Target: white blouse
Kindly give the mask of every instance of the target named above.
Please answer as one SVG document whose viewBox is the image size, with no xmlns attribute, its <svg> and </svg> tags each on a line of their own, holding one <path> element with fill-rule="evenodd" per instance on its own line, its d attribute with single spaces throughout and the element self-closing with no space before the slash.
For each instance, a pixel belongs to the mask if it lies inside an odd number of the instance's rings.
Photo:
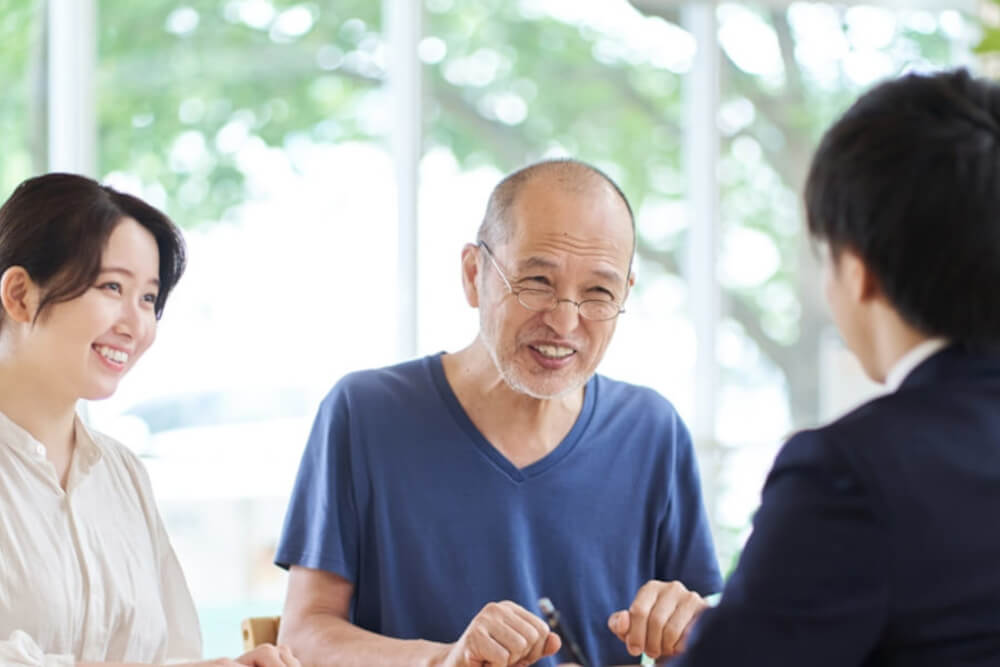
<svg viewBox="0 0 1000 667">
<path fill-rule="evenodd" d="M 47 460 L 45 446 L 0 412 L 0 665 L 70 665 L 78 661 L 159 663 L 201 659 L 201 635 L 193 601 L 155 505 L 149 479 L 139 459 L 119 443 L 99 433 L 92 433 L 76 418 L 76 444 L 64 492 L 60 486 L 54 466 Z"/>
</svg>

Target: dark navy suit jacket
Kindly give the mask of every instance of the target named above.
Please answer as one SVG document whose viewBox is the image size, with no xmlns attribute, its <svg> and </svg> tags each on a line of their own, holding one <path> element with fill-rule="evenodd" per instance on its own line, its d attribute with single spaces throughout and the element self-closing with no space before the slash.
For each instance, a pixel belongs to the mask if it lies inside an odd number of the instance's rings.
<svg viewBox="0 0 1000 667">
<path fill-rule="evenodd" d="M 950 667 L 1000 665 L 1000 357 L 978 355 L 954 345 L 930 357 L 911 372 L 897 391 L 872 401 L 826 427 L 796 434 L 784 445 L 766 481 L 752 534 L 716 608 L 706 612 L 696 625 L 689 650 L 670 667 L 731 666 L 847 667 L 864 666 Z"/>
</svg>

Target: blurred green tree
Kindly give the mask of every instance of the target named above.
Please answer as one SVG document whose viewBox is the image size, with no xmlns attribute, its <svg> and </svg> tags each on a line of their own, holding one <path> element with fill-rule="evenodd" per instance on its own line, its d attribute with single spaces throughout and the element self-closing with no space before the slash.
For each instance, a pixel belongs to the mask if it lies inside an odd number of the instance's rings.
<svg viewBox="0 0 1000 667">
<path fill-rule="evenodd" d="M 99 0 L 99 173 L 123 172 L 162 193 L 166 209 L 186 227 L 219 220 L 249 195 L 237 148 L 249 141 L 281 149 L 295 142 L 385 141 L 383 83 L 386 57 L 379 3 L 362 0 L 296 2 L 292 0 L 178 0 Z M 540 0 L 425 0 L 425 148 L 446 147 L 465 168 L 489 163 L 505 171 L 554 151 L 569 153 L 608 169 L 621 183 L 639 212 L 663 202 L 683 202 L 687 185 L 682 166 L 682 82 L 687 65 L 658 58 L 656 48 L 598 23 L 554 16 Z M 785 381 L 793 424 L 814 424 L 820 412 L 816 368 L 825 313 L 818 295 L 812 253 L 799 222 L 798 194 L 812 148 L 822 129 L 859 89 L 842 64 L 857 50 L 845 9 L 832 9 L 845 51 L 833 59 L 834 73 L 824 78 L 801 62 L 802 43 L 789 9 L 747 8 L 772 35 L 780 56 L 780 76 L 748 71 L 724 48 L 722 79 L 723 105 L 743 110 L 744 120 L 724 132 L 721 181 L 723 231 L 751 230 L 769 241 L 780 260 L 774 273 L 753 284 L 725 285 L 724 313 Z M 0 145 L 7 155 L 34 155 L 31 171 L 43 168 L 43 95 L 33 94 L 44 68 L 37 27 L 44 3 L 34 0 L 6 0 L 0 33 L 5 45 L 0 69 L 21 93 L 0 99 Z M 909 62 L 948 63 L 954 48 L 937 15 L 927 14 L 923 23 L 898 21 L 892 40 L 882 49 L 899 66 Z M 688 224 L 681 224 L 665 235 L 640 227 L 639 251 L 645 264 L 658 272 L 677 273 Z M 644 16 L 623 3 L 633 25 L 647 21 L 666 41 L 684 37 L 676 11 L 656 11 Z M 0 173 L 8 187 L 26 165 L 7 161 Z"/>
</svg>

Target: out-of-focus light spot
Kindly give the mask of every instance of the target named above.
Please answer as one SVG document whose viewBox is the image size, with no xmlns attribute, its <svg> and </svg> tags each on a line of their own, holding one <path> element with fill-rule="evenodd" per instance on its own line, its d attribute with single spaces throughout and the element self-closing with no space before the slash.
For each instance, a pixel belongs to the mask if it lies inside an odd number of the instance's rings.
<svg viewBox="0 0 1000 667">
<path fill-rule="evenodd" d="M 755 13 L 741 6 L 727 4 L 719 7 L 718 14 L 720 24 L 719 39 L 722 47 L 733 62 L 742 70 L 751 74 L 777 77 L 783 75 L 783 65 L 777 38 L 772 27 L 765 22 Z"/>
<path fill-rule="evenodd" d="M 180 104 L 178 110 L 178 117 L 181 122 L 185 124 L 196 124 L 202 120 L 206 111 L 206 106 L 204 102 L 201 98 L 186 98 Z"/>
<path fill-rule="evenodd" d="M 914 11 L 903 14 L 902 20 L 904 25 L 910 29 L 923 34 L 932 34 L 937 30 L 938 24 L 933 14 L 927 11 Z"/>
<path fill-rule="evenodd" d="M 359 42 L 365 34 L 367 30 L 365 22 L 358 18 L 351 18 L 344 22 L 340 28 L 341 35 L 347 40 L 353 43 Z"/>
<path fill-rule="evenodd" d="M 950 38 L 956 40 L 964 40 L 966 37 L 966 23 L 961 13 L 955 10 L 946 10 L 940 13 L 940 25 L 944 33 Z"/>
<path fill-rule="evenodd" d="M 487 116 L 494 118 L 507 125 L 515 126 L 526 120 L 528 109 L 526 102 L 518 95 L 508 92 L 487 95 L 480 104 L 481 111 Z"/>
<path fill-rule="evenodd" d="M 450 60 L 445 66 L 444 75 L 447 80 L 455 85 L 461 86 L 484 87 L 493 82 L 501 70 L 509 67 L 509 63 L 494 49 L 482 48 L 467 56 Z"/>
<path fill-rule="evenodd" d="M 720 105 L 718 116 L 719 128 L 725 134 L 731 136 L 752 124 L 755 118 L 755 109 L 753 103 L 746 98 L 740 97 L 726 102 Z"/>
<path fill-rule="evenodd" d="M 881 79 L 892 76 L 896 71 L 896 65 L 892 57 L 886 53 L 874 50 L 853 51 L 845 57 L 843 63 L 844 71 L 853 82 L 861 86 L 867 86 Z"/>
<path fill-rule="evenodd" d="M 725 232 L 720 260 L 720 280 L 727 288 L 753 288 L 761 285 L 774 275 L 780 267 L 780 255 L 773 241 L 765 234 L 752 228 L 734 226 Z"/>
<path fill-rule="evenodd" d="M 865 6 L 856 6 L 848 9 L 845 15 L 849 39 L 857 48 L 866 49 L 881 49 L 890 45 L 897 33 L 897 23 L 894 13 L 882 8 Z"/>
<path fill-rule="evenodd" d="M 274 18 L 276 11 L 272 3 L 268 0 L 232 0 L 224 6 L 224 17 L 229 21 L 235 23 L 242 23 L 254 29 L 266 29 Z"/>
<path fill-rule="evenodd" d="M 171 33 L 178 35 L 186 35 L 194 31 L 197 27 L 199 23 L 200 17 L 197 11 L 190 7 L 185 6 L 176 8 L 168 14 L 166 21 L 166 30 Z"/>
<path fill-rule="evenodd" d="M 245 117 L 235 117 L 224 125 L 217 133 L 215 139 L 215 143 L 216 147 L 221 153 L 228 154 L 234 153 L 242 147 L 250 135 L 251 126 Z"/>
<path fill-rule="evenodd" d="M 442 61 L 447 54 L 447 45 L 442 39 L 433 36 L 429 36 L 420 41 L 418 48 L 418 56 L 422 62 L 433 65 Z"/>
<path fill-rule="evenodd" d="M 176 172 L 188 172 L 195 169 L 206 155 L 206 143 L 204 135 L 199 131 L 189 130 L 177 135 L 169 151 L 169 161 L 171 168 Z"/>
<path fill-rule="evenodd" d="M 318 50 L 316 58 L 317 64 L 321 69 L 328 70 L 334 70 L 340 67 L 344 62 L 344 54 L 341 49 L 333 45 L 325 45 Z"/>
<path fill-rule="evenodd" d="M 271 25 L 270 36 L 273 41 L 280 42 L 288 42 L 303 36 L 312 29 L 316 18 L 312 10 L 308 6 L 299 5 L 288 8 L 280 13 Z"/>
</svg>

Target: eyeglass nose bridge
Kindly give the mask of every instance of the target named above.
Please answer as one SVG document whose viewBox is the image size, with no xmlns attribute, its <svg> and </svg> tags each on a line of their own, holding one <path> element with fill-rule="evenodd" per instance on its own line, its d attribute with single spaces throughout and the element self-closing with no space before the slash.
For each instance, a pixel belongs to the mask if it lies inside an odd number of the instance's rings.
<svg viewBox="0 0 1000 667">
<path fill-rule="evenodd" d="M 544 312 L 552 312 L 556 310 L 560 304 L 565 302 L 574 305 L 578 314 L 581 306 L 583 302 L 577 302 L 571 299 L 565 298 L 560 298 L 557 296 L 553 295 L 553 299 L 555 299 L 551 302 L 551 306 Z"/>
<path fill-rule="evenodd" d="M 555 293 L 551 293 L 548 306 L 544 308 L 538 308 L 534 305 L 527 303 L 523 296 L 535 290 L 520 290 L 514 292 L 518 302 L 527 309 L 536 312 L 550 313 L 555 311 L 561 303 L 565 302 L 574 305 L 578 317 L 585 319 L 579 310 L 584 302 L 578 302 L 568 298 L 560 298 Z"/>
</svg>

